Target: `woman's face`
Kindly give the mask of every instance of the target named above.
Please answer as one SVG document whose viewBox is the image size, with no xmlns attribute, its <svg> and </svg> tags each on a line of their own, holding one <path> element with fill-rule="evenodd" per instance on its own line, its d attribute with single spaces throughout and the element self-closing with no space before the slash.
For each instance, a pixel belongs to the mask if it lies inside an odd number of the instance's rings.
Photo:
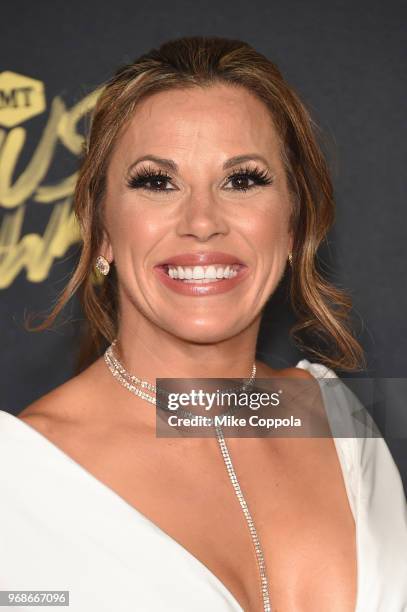
<svg viewBox="0 0 407 612">
<path fill-rule="evenodd" d="M 246 89 L 224 85 L 215 85 L 205 89 L 174 90 L 153 95 L 139 104 L 131 120 L 117 141 L 108 168 L 105 207 L 106 238 L 101 251 L 110 262 L 114 260 L 119 280 L 121 316 L 131 328 L 141 315 L 155 325 L 185 340 L 201 343 L 222 341 L 239 333 L 255 321 L 283 275 L 292 245 L 289 229 L 290 201 L 277 135 L 266 107 Z M 136 160 L 150 156 L 158 159 Z M 244 160 L 231 160 L 244 155 Z"/>
</svg>

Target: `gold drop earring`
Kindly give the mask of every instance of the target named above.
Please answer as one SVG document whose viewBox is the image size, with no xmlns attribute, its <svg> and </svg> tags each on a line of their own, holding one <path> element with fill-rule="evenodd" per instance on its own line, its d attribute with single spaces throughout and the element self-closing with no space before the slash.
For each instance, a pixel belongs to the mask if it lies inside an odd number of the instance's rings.
<svg viewBox="0 0 407 612">
<path fill-rule="evenodd" d="M 110 268 L 110 264 L 109 263 L 105 257 L 101 255 L 99 255 L 96 260 L 95 265 L 96 269 L 103 275 L 106 276 L 109 272 Z"/>
<path fill-rule="evenodd" d="M 292 255 L 291 251 L 288 255 L 288 260 L 291 267 L 292 267 Z"/>
</svg>

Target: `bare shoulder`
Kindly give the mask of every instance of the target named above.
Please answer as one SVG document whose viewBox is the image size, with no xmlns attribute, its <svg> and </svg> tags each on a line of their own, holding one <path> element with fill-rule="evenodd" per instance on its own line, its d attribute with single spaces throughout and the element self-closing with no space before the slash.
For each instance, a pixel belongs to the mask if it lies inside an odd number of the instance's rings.
<svg viewBox="0 0 407 612">
<path fill-rule="evenodd" d="M 264 378 L 283 377 L 300 379 L 309 380 L 315 381 L 315 377 L 307 370 L 303 369 L 304 368 L 291 367 L 280 369 L 276 369 L 272 368 L 268 365 L 261 361 L 257 361 L 257 378 Z"/>
<path fill-rule="evenodd" d="M 326 422 L 326 418 L 323 400 L 320 388 L 316 377 L 308 370 L 301 368 L 291 367 L 280 369 L 274 369 L 262 362 L 258 362 L 257 374 L 257 378 L 271 379 L 273 378 L 284 379 L 288 382 L 284 387 L 285 396 L 287 401 L 294 400 L 295 404 L 292 407 L 293 413 L 300 416 L 300 412 L 305 419 L 311 414 L 317 418 L 322 419 L 322 422 Z M 298 403 L 299 391 L 301 394 L 301 403 Z M 305 384 L 301 381 L 307 381 Z"/>
<path fill-rule="evenodd" d="M 57 433 L 67 429 L 77 423 L 86 419 L 91 407 L 97 400 L 97 395 L 102 391 L 98 383 L 98 372 L 101 368 L 98 360 L 82 372 L 78 374 L 39 398 L 20 411 L 17 417 L 50 438 L 54 438 Z"/>
</svg>

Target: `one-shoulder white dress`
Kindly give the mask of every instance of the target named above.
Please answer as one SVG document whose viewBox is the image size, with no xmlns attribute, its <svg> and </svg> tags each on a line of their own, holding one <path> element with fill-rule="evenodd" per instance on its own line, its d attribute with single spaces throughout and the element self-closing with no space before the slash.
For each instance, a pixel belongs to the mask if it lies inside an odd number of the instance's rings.
<svg viewBox="0 0 407 612">
<path fill-rule="evenodd" d="M 52 606 L 40 610 L 81 612 L 244 612 L 237 600 L 219 579 L 196 557 L 31 426 L 6 411 L 0 410 L 0 590 L 69 591 L 69 607 Z M 407 612 L 407 504 L 399 472 L 383 437 L 333 437 L 356 527 L 357 549 L 357 600 L 355 612 Z M 339 408 L 344 419 L 342 384 L 322 392 L 331 424 L 337 419 Z M 303 359 L 295 366 L 308 370 L 320 381 L 337 377 L 333 371 L 320 364 Z M 375 426 L 367 412 L 353 395 L 346 403 L 348 416 L 355 414 L 355 404 L 367 428 Z M 35 608 L 21 604 L 0 609 L 5 610 L 31 610 Z M 327 403 L 326 392 L 331 393 Z"/>
</svg>

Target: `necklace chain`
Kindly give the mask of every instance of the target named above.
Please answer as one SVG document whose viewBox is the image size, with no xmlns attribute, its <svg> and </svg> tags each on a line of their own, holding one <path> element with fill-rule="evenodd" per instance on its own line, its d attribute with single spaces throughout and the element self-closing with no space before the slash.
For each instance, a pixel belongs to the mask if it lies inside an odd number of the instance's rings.
<svg viewBox="0 0 407 612">
<path fill-rule="evenodd" d="M 161 395 L 169 395 L 164 389 L 157 389 L 157 387 L 148 381 L 144 381 L 126 370 L 116 356 L 113 350 L 117 343 L 117 339 L 115 339 L 107 349 L 105 352 L 105 360 L 112 372 L 112 373 L 117 372 L 116 376 L 120 375 L 133 386 L 138 385 L 143 389 L 147 389 Z M 240 392 L 252 386 L 256 376 L 256 365 L 254 362 L 250 378 L 240 387 Z M 236 389 L 226 389 L 225 392 L 230 391 L 236 391 Z M 151 400 L 156 399 L 152 396 L 150 396 Z M 157 403 L 154 401 L 150 402 L 153 403 Z"/>
<path fill-rule="evenodd" d="M 225 465 L 230 479 L 248 526 L 251 538 L 253 543 L 259 571 L 264 612 L 272 612 L 269 593 L 268 580 L 264 555 L 254 522 L 239 483 L 225 439 L 220 425 L 215 425 L 215 431 Z M 128 372 L 114 354 L 113 349 L 117 343 L 117 337 L 106 350 L 104 354 L 104 359 L 113 376 L 125 387 L 135 395 L 148 402 L 154 405 L 158 404 L 156 398 L 143 390 L 147 389 L 157 394 L 168 395 L 165 391 L 157 388 L 155 385 L 143 380 Z M 253 384 L 256 376 L 256 365 L 254 362 L 251 375 L 247 382 L 242 385 L 241 390 L 245 389 Z M 182 412 L 188 415 L 193 415 L 193 413 L 181 409 Z"/>
</svg>

